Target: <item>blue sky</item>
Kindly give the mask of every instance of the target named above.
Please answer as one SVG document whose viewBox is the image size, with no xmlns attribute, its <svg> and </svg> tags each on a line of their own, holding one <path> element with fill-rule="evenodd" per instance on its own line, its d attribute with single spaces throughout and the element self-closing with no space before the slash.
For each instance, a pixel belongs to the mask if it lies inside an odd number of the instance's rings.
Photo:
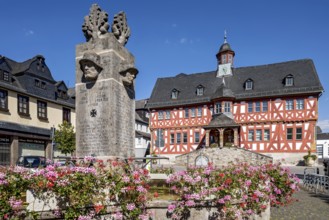
<svg viewBox="0 0 329 220">
<path fill-rule="evenodd" d="M 224 29 L 228 34 L 228 41 L 235 52 L 235 66 L 239 67 L 266 64 L 308 58 L 313 60 L 325 91 L 319 100 L 319 124 L 324 131 L 329 131 L 329 61 L 328 57 L 329 49 L 329 1 L 325 0 L 312 1 L 308 0 L 248 0 L 229 1 L 215 0 L 168 0 L 164 1 L 148 0 L 81 0 L 77 1 L 69 0 L 33 0 L 27 1 L 12 0 L 1 2 L 1 9 L 0 17 L 2 30 L 0 37 L 0 54 L 19 62 L 29 59 L 38 54 L 44 55 L 46 62 L 56 80 L 64 80 L 67 85 L 73 87 L 75 83 L 75 45 L 86 42 L 81 29 L 84 16 L 88 15 L 91 4 L 96 3 L 109 14 L 110 25 L 115 14 L 122 10 L 126 12 L 129 25 L 131 29 L 131 36 L 126 46 L 135 57 L 136 66 L 139 70 L 139 74 L 136 80 L 136 99 L 149 98 L 157 78 L 177 75 L 179 73 L 191 73 L 211 71 L 216 69 L 216 60 L 215 55 L 223 41 Z"/>
</svg>

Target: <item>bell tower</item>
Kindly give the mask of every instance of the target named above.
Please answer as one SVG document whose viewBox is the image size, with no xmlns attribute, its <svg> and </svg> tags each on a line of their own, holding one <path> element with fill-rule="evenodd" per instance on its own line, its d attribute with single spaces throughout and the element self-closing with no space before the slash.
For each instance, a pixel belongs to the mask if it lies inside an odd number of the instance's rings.
<svg viewBox="0 0 329 220">
<path fill-rule="evenodd" d="M 231 48 L 229 43 L 227 41 L 227 35 L 225 30 L 224 35 L 224 42 L 221 46 L 218 53 L 216 55 L 218 63 L 218 65 L 230 63 L 233 67 L 235 53 Z"/>
</svg>

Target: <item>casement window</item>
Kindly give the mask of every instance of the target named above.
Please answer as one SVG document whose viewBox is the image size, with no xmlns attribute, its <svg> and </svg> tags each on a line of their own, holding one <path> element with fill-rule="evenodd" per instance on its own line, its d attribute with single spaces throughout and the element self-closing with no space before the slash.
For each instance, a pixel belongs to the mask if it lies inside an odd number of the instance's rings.
<svg viewBox="0 0 329 220">
<path fill-rule="evenodd" d="M 302 128 L 296 128 L 296 140 L 302 140 Z"/>
<path fill-rule="evenodd" d="M 64 99 L 68 99 L 68 97 L 67 92 L 62 90 L 58 90 L 57 95 L 58 98 Z"/>
<path fill-rule="evenodd" d="M 228 62 L 231 63 L 232 63 L 232 55 L 230 53 L 228 56 Z"/>
<path fill-rule="evenodd" d="M 267 112 L 268 110 L 268 102 L 267 101 L 263 101 L 262 104 L 262 112 Z"/>
<path fill-rule="evenodd" d="M 256 102 L 255 103 L 255 112 L 260 112 L 261 107 L 261 103 L 258 101 Z"/>
<path fill-rule="evenodd" d="M 187 133 L 185 131 L 183 134 L 183 142 L 184 144 L 187 143 L 187 138 L 188 140 L 187 136 Z"/>
<path fill-rule="evenodd" d="M 269 129 L 265 129 L 264 132 L 264 141 L 269 141 L 270 139 L 270 133 Z"/>
<path fill-rule="evenodd" d="M 196 90 L 197 97 L 198 96 L 203 96 L 204 92 L 204 87 L 201 85 L 199 85 Z"/>
<path fill-rule="evenodd" d="M 9 81 L 10 76 L 9 78 L 9 73 L 3 70 L 0 70 L 0 80 L 1 80 L 9 82 L 10 80 Z"/>
<path fill-rule="evenodd" d="M 248 113 L 252 113 L 253 111 L 253 103 L 252 102 L 248 102 Z"/>
<path fill-rule="evenodd" d="M 285 79 L 285 86 L 293 86 L 294 84 L 294 79 L 292 75 L 288 75 Z"/>
<path fill-rule="evenodd" d="M 196 109 L 195 108 L 191 108 L 191 117 L 195 117 L 196 113 Z"/>
<path fill-rule="evenodd" d="M 66 108 L 63 108 L 63 121 L 65 121 L 69 123 L 71 123 L 71 110 Z"/>
<path fill-rule="evenodd" d="M 294 105 L 293 100 L 286 100 L 286 110 L 293 110 L 294 109 Z"/>
<path fill-rule="evenodd" d="M 221 111 L 221 103 L 217 102 L 219 103 L 215 103 L 215 114 L 219 114 Z"/>
<path fill-rule="evenodd" d="M 197 116 L 200 117 L 202 116 L 202 107 L 198 107 Z"/>
<path fill-rule="evenodd" d="M 22 95 L 18 95 L 18 113 L 22 115 L 29 115 L 29 97 L 23 96 Z"/>
<path fill-rule="evenodd" d="M 253 81 L 250 79 L 248 79 L 245 83 L 245 90 L 252 90 L 253 88 Z"/>
<path fill-rule="evenodd" d="M 178 95 L 179 91 L 177 89 L 173 89 L 171 93 L 171 99 L 177 99 L 178 97 Z"/>
<path fill-rule="evenodd" d="M 254 141 L 254 130 L 249 130 L 248 133 L 248 141 Z"/>
<path fill-rule="evenodd" d="M 296 109 L 299 110 L 303 110 L 304 108 L 304 100 L 302 99 L 297 99 L 296 102 Z"/>
<path fill-rule="evenodd" d="M 222 55 L 222 64 L 225 64 L 226 62 L 226 55 Z"/>
<path fill-rule="evenodd" d="M 231 112 L 231 103 L 229 102 L 225 102 L 224 105 L 224 112 Z"/>
<path fill-rule="evenodd" d="M 0 110 L 7 111 L 8 111 L 8 92 L 4 90 L 0 90 Z"/>
<path fill-rule="evenodd" d="M 262 130 L 258 130 L 260 129 L 256 130 L 256 141 L 261 141 L 262 139 Z"/>
<path fill-rule="evenodd" d="M 286 136 L 287 140 L 292 140 L 293 138 L 293 128 L 287 128 L 286 131 Z"/>
<path fill-rule="evenodd" d="M 176 134 L 172 133 L 170 135 L 170 144 L 174 144 L 175 142 L 175 135 Z"/>
<path fill-rule="evenodd" d="M 42 101 L 37 101 L 37 115 L 39 119 L 47 119 L 47 103 Z"/>
<path fill-rule="evenodd" d="M 187 108 L 186 107 L 184 111 L 185 113 L 185 118 L 189 118 L 189 109 Z"/>
<path fill-rule="evenodd" d="M 163 120 L 164 117 L 163 113 L 164 115 L 163 111 L 159 111 L 158 114 L 158 120 Z"/>
<path fill-rule="evenodd" d="M 181 143 L 181 133 L 177 133 L 176 135 L 177 139 L 176 138 L 176 143 L 179 144 Z"/>
<path fill-rule="evenodd" d="M 200 139 L 200 133 L 199 132 L 195 132 L 194 134 L 195 136 L 194 137 L 194 141 L 195 143 L 199 143 Z"/>
<path fill-rule="evenodd" d="M 170 119 L 170 111 L 168 109 L 166 112 L 166 118 L 167 120 Z"/>
</svg>

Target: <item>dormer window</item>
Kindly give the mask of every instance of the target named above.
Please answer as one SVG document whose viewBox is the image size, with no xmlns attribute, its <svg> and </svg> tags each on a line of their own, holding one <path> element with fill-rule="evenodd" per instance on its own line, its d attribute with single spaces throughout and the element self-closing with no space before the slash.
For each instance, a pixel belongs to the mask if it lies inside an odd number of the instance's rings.
<svg viewBox="0 0 329 220">
<path fill-rule="evenodd" d="M 40 87 L 40 85 L 41 85 L 39 80 L 36 79 L 35 81 L 35 85 L 36 87 Z"/>
<path fill-rule="evenodd" d="M 177 89 L 173 89 L 171 93 L 171 99 L 177 99 L 178 97 L 178 95 L 179 91 Z"/>
<path fill-rule="evenodd" d="M 200 84 L 197 88 L 196 92 L 197 96 L 203 96 L 204 92 L 204 87 L 201 85 Z"/>
<path fill-rule="evenodd" d="M 252 90 L 253 88 L 253 81 L 250 79 L 248 79 L 245 83 L 245 90 Z"/>
<path fill-rule="evenodd" d="M 42 89 L 46 89 L 46 83 L 45 82 L 41 82 L 41 87 Z"/>
<path fill-rule="evenodd" d="M 68 99 L 68 97 L 67 92 L 62 90 L 58 90 L 57 97 L 63 99 Z"/>
<path fill-rule="evenodd" d="M 9 73 L 5 71 L 1 70 L 0 71 L 0 79 L 5 81 L 9 82 Z"/>
<path fill-rule="evenodd" d="M 294 84 L 294 79 L 292 75 L 288 75 L 287 77 L 286 75 L 285 82 L 285 86 L 293 86 Z"/>
</svg>

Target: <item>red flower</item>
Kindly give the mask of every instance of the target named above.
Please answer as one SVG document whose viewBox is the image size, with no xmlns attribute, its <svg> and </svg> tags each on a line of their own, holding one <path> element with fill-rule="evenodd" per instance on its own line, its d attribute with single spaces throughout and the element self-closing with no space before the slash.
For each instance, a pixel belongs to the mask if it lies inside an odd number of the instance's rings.
<svg viewBox="0 0 329 220">
<path fill-rule="evenodd" d="M 52 188 L 54 185 L 54 183 L 49 181 L 47 183 L 47 188 Z"/>
<path fill-rule="evenodd" d="M 229 178 L 225 180 L 225 184 L 229 185 L 233 182 L 231 178 Z"/>
<path fill-rule="evenodd" d="M 224 173 L 220 173 L 219 176 L 223 178 L 225 175 Z"/>
<path fill-rule="evenodd" d="M 159 196 L 158 192 L 154 192 L 154 197 L 156 198 L 160 197 Z"/>
<path fill-rule="evenodd" d="M 103 205 L 94 205 L 95 212 L 98 214 L 104 207 Z"/>
</svg>

